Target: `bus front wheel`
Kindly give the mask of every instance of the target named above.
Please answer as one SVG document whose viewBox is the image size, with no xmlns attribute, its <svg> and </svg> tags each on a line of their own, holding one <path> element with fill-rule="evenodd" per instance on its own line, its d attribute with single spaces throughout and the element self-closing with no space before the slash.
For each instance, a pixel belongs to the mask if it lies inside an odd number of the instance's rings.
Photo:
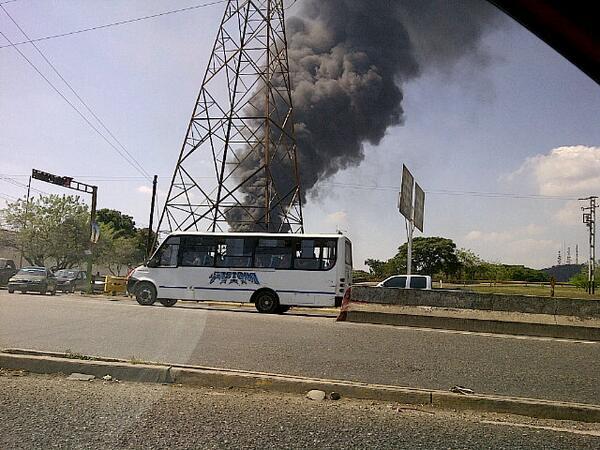
<svg viewBox="0 0 600 450">
<path fill-rule="evenodd" d="M 259 313 L 263 313 L 272 314 L 278 311 L 280 306 L 279 301 L 275 293 L 268 291 L 263 291 L 258 293 L 255 299 L 255 306 Z"/>
<path fill-rule="evenodd" d="M 155 303 L 156 299 L 156 289 L 151 283 L 147 282 L 139 282 L 135 289 L 136 295 L 136 300 L 140 305 L 149 306 Z"/>
</svg>

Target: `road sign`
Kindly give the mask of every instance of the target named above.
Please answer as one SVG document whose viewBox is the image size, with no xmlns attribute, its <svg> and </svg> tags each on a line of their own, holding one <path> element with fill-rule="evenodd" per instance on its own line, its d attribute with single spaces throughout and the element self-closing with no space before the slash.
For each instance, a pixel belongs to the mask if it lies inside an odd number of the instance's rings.
<svg viewBox="0 0 600 450">
<path fill-rule="evenodd" d="M 404 164 L 403 167 L 401 186 L 401 191 L 399 201 L 399 211 L 407 220 L 412 221 L 413 206 L 413 196 L 414 178 L 410 172 Z"/>
<path fill-rule="evenodd" d="M 415 193 L 414 216 L 414 224 L 416 228 L 423 232 L 424 210 L 425 194 L 421 187 L 415 182 Z"/>
</svg>

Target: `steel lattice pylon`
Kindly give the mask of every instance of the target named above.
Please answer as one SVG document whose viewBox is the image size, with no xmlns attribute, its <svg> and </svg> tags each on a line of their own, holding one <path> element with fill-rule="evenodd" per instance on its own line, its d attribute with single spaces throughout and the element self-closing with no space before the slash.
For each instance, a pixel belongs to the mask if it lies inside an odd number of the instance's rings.
<svg viewBox="0 0 600 450">
<path fill-rule="evenodd" d="M 285 30 L 283 0 L 231 0 L 228 1 L 174 173 L 160 221 L 158 229 L 225 231 L 229 228 L 237 231 L 303 232 L 302 210 L 292 110 L 291 89 Z M 209 165 L 211 176 L 205 177 Z"/>
</svg>

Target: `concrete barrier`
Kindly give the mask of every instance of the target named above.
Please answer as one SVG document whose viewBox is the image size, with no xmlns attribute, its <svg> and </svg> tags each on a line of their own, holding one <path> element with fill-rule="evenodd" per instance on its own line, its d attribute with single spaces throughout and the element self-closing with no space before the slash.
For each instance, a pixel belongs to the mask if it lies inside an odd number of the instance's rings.
<svg viewBox="0 0 600 450">
<path fill-rule="evenodd" d="M 472 332 L 556 338 L 590 341 L 600 341 L 600 327 L 528 322 L 524 321 L 498 320 L 479 318 L 454 317 L 450 314 L 443 315 L 409 314 L 363 310 L 350 310 L 346 314 L 346 321 L 353 322 L 425 328 Z"/>
<path fill-rule="evenodd" d="M 575 299 L 499 294 L 476 293 L 457 290 L 418 290 L 370 287 L 366 286 L 353 286 L 352 291 L 352 301 L 357 302 L 408 306 L 424 306 L 444 308 L 472 309 L 477 310 L 513 312 L 535 314 L 574 316 L 585 318 L 600 318 L 600 300 L 586 299 Z"/>
</svg>

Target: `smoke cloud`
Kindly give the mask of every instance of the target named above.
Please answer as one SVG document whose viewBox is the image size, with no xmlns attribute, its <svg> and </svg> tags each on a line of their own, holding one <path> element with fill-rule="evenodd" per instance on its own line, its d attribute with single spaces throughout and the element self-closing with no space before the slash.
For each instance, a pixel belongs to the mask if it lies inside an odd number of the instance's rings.
<svg viewBox="0 0 600 450">
<path fill-rule="evenodd" d="M 364 158 L 364 143 L 378 145 L 389 127 L 401 125 L 404 120 L 402 85 L 430 70 L 448 70 L 458 63 L 485 64 L 489 58 L 480 46 L 482 37 L 500 23 L 502 16 L 494 7 L 480 0 L 304 0 L 300 14 L 287 20 L 288 52 L 293 90 L 292 95 L 299 167 L 304 204 L 307 195 L 318 196 L 319 183 L 346 168 L 359 165 Z M 283 164 L 280 169 L 281 191 L 285 191 L 285 184 L 293 182 L 289 164 Z M 246 201 L 251 204 L 264 194 L 256 186 L 247 186 Z M 249 172 L 261 162 L 250 159 L 246 163 Z"/>
<path fill-rule="evenodd" d="M 429 69 L 449 69 L 465 56 L 469 63 L 485 62 L 488 58 L 480 48 L 481 37 L 499 22 L 500 16 L 493 7 L 480 0 L 339 0 L 335 1 L 305 0 L 301 16 L 288 19 L 289 55 L 293 84 L 293 100 L 302 188 L 305 193 L 318 194 L 318 181 L 324 180 L 345 168 L 358 165 L 364 158 L 364 143 L 378 145 L 389 127 L 402 124 L 404 119 L 402 84 L 417 77 Z"/>
</svg>

